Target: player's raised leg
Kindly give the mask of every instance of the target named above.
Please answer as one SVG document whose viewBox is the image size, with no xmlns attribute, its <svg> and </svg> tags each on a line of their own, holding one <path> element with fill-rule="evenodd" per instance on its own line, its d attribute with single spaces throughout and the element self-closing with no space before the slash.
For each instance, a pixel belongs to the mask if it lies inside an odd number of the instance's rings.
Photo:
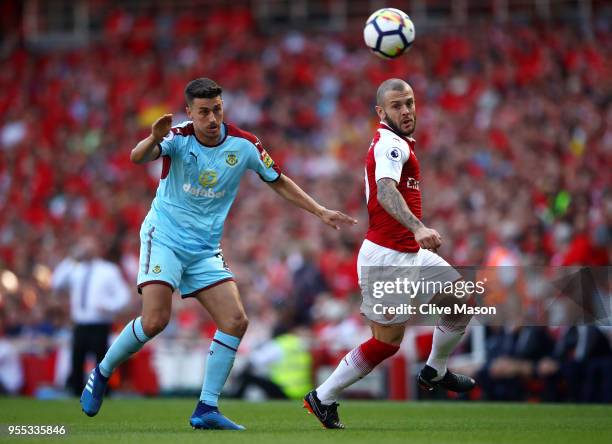
<svg viewBox="0 0 612 444">
<path fill-rule="evenodd" d="M 460 342 L 471 319 L 471 315 L 467 314 L 454 314 L 441 315 L 434 331 L 431 351 L 426 364 L 417 377 L 419 386 L 430 391 L 438 387 L 460 393 L 470 391 L 476 384 L 475 380 L 467 376 L 454 373 L 447 369 L 448 358 Z M 465 300 L 449 295 L 435 295 L 431 302 L 439 306 L 453 306 L 461 304 L 469 304 L 471 300 Z"/>
<path fill-rule="evenodd" d="M 207 429 L 244 430 L 243 426 L 236 424 L 221 414 L 218 408 L 218 399 L 231 370 L 240 341 L 247 328 L 248 322 L 235 281 L 227 281 L 202 291 L 195 296 L 210 314 L 218 327 L 211 344 L 206 366 L 203 385 L 199 401 L 190 419 L 190 423 L 194 428 Z"/>
<path fill-rule="evenodd" d="M 82 393 L 80 401 L 84 413 L 91 417 L 96 415 L 101 407 L 103 401 L 103 397 L 109 378 L 114 370 L 123 362 L 143 347 L 145 343 L 163 330 L 169 321 L 171 313 L 172 294 L 173 290 L 167 285 L 156 283 L 142 287 L 143 308 L 141 316 L 129 322 L 110 347 L 101 363 L 92 370 L 85 388 Z"/>
<path fill-rule="evenodd" d="M 349 352 L 340 362 L 338 366 L 325 382 L 316 389 L 308 393 L 304 399 L 304 405 L 310 412 L 316 416 L 324 427 L 329 429 L 344 428 L 344 425 L 340 422 L 337 411 L 337 400 L 343 390 L 368 374 L 383 361 L 396 353 L 399 349 L 405 330 L 405 324 L 389 325 L 382 325 L 371 321 L 371 326 L 373 337 Z"/>
</svg>

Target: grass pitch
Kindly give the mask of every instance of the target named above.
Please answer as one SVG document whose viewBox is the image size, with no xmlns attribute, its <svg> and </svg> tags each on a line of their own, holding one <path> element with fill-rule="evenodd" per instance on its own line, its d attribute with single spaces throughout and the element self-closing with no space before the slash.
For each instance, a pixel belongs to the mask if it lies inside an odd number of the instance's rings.
<svg viewBox="0 0 612 444">
<path fill-rule="evenodd" d="M 78 400 L 46 401 L 0 398 L 0 421 L 3 431 L 0 442 L 60 442 L 117 444 L 122 443 L 250 443 L 298 444 L 345 443 L 448 443 L 453 444 L 470 443 L 503 444 L 538 443 L 612 443 L 612 406 L 582 405 L 552 405 L 440 402 L 343 402 L 339 411 L 347 430 L 324 430 L 312 415 L 307 415 L 300 402 L 280 402 L 250 403 L 235 401 L 223 401 L 221 410 L 230 418 L 247 427 L 247 432 L 200 431 L 191 429 L 187 422 L 194 406 L 194 400 L 176 399 L 107 399 L 97 417 L 88 418 L 81 412 Z M 41 437 L 15 437 L 6 435 L 6 427 L 10 424 L 56 424 L 68 426 L 68 436 Z"/>
</svg>

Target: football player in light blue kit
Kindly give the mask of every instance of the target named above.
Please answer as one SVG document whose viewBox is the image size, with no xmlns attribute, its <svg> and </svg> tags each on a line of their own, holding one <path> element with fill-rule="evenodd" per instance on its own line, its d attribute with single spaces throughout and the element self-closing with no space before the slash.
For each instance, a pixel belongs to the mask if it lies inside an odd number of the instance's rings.
<svg viewBox="0 0 612 444">
<path fill-rule="evenodd" d="M 194 428 L 244 430 L 218 411 L 218 399 L 233 364 L 236 351 L 246 330 L 248 322 L 233 275 L 223 260 L 220 247 L 224 222 L 238 191 L 240 180 L 247 170 L 253 170 L 276 192 L 291 203 L 314 214 L 327 224 L 337 229 L 339 224 L 355 224 L 355 220 L 340 212 L 326 209 L 315 201 L 280 170 L 255 136 L 223 122 L 222 88 L 210 79 L 201 78 L 192 81 L 185 87 L 186 113 L 191 120 L 172 127 L 172 115 L 166 114 L 153 123 L 151 135 L 139 142 L 130 154 L 132 162 L 141 164 L 163 157 L 162 174 L 155 198 L 141 228 L 140 266 L 137 285 L 143 301 L 142 315 L 129 322 L 98 365 L 91 373 L 80 400 L 83 411 L 89 416 L 95 416 L 100 408 L 108 379 L 119 364 L 141 349 L 143 345 L 165 328 L 170 318 L 173 291 L 179 288 L 182 298 L 195 297 L 210 314 L 218 327 L 210 347 L 200 399 L 189 421 Z"/>
</svg>

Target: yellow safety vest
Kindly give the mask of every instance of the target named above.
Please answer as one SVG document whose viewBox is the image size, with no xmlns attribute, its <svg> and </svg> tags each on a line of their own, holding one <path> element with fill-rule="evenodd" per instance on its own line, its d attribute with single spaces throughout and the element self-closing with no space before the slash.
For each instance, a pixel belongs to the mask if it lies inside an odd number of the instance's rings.
<svg viewBox="0 0 612 444">
<path fill-rule="evenodd" d="M 283 356 L 280 361 L 272 365 L 271 370 L 270 379 L 281 388 L 286 395 L 292 399 L 301 399 L 312 387 L 311 373 L 312 361 L 311 355 L 304 343 L 299 337 L 293 334 L 285 334 L 273 339 L 282 349 Z"/>
</svg>

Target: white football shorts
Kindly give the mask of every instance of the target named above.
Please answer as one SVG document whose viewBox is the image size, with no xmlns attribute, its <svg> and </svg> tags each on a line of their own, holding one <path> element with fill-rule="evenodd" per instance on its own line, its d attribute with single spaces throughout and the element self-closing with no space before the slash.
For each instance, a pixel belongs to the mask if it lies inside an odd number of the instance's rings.
<svg viewBox="0 0 612 444">
<path fill-rule="evenodd" d="M 440 288 L 433 285 L 427 285 L 427 282 L 445 283 L 458 281 L 462 276 L 439 255 L 426 249 L 421 249 L 416 253 L 404 253 L 384 247 L 365 239 L 358 254 L 357 269 L 362 296 L 361 313 L 368 319 L 377 323 L 386 325 L 406 323 L 411 315 L 407 314 L 397 314 L 392 317 L 375 312 L 381 309 L 374 310 L 374 304 L 381 304 L 381 299 L 374 298 L 371 285 L 367 292 L 363 274 L 367 272 L 369 277 L 386 275 L 387 280 L 397 272 L 403 277 L 410 276 L 411 281 L 420 282 L 419 289 L 413 296 L 405 295 L 405 303 L 427 303 L 436 293 L 433 288 Z M 382 273 L 372 270 L 382 270 Z"/>
</svg>

